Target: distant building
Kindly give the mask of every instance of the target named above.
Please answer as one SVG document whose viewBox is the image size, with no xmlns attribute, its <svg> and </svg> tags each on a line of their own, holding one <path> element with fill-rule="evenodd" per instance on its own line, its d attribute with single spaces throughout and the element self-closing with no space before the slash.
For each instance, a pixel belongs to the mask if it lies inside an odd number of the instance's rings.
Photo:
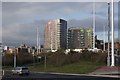
<svg viewBox="0 0 120 80">
<path fill-rule="evenodd" d="M 114 42 L 114 49 L 119 49 L 120 47 L 120 43 L 118 42 Z M 111 47 L 111 41 L 110 43 L 110 49 Z"/>
<path fill-rule="evenodd" d="M 9 53 L 7 54 L 11 53 L 10 54 L 15 52 L 15 47 L 11 46 L 4 46 L 3 51 L 3 53 Z"/>
<path fill-rule="evenodd" d="M 118 42 L 114 42 L 114 47 L 115 51 L 116 49 L 120 49 L 120 43 Z M 108 44 L 109 43 L 105 43 L 105 48 L 108 49 Z M 111 42 L 109 44 L 110 44 L 109 47 L 111 51 Z"/>
<path fill-rule="evenodd" d="M 9 49 L 9 47 L 8 46 L 4 46 L 4 51 L 10 50 Z"/>
<path fill-rule="evenodd" d="M 22 44 L 21 43 L 20 48 L 28 48 L 26 44 Z"/>
<path fill-rule="evenodd" d="M 68 31 L 68 48 L 71 49 L 75 49 L 88 48 L 92 48 L 93 46 L 93 30 L 90 28 L 69 28 Z"/>
<path fill-rule="evenodd" d="M 14 53 L 15 51 L 15 47 L 11 46 L 9 48 L 9 53 Z"/>
<path fill-rule="evenodd" d="M 45 27 L 44 40 L 44 49 L 51 50 L 52 49 L 53 50 L 57 50 L 61 48 L 62 48 L 66 49 L 67 45 L 67 21 L 66 21 L 62 19 L 57 19 L 55 20 L 51 20 L 47 23 Z"/>
<path fill-rule="evenodd" d="M 97 34 L 95 37 L 95 46 L 98 50 L 99 49 L 103 50 L 104 42 L 103 40 L 98 40 L 97 38 Z"/>
<path fill-rule="evenodd" d="M 16 53 L 29 53 L 29 52 L 28 48 L 26 44 L 21 44 L 20 48 L 18 48 L 16 49 Z"/>
<path fill-rule="evenodd" d="M 2 47 L 2 43 L 0 43 L 0 47 Z"/>
<path fill-rule="evenodd" d="M 17 48 L 16 51 L 18 53 L 28 53 L 28 48 Z"/>
<path fill-rule="evenodd" d="M 5 53 L 9 53 L 9 47 L 7 46 L 3 46 L 3 52 Z"/>
</svg>

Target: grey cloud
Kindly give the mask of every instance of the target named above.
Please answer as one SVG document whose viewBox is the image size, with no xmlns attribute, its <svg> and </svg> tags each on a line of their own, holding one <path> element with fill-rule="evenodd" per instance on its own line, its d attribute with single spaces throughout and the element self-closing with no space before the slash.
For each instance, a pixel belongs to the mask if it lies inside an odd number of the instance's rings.
<svg viewBox="0 0 120 80">
<path fill-rule="evenodd" d="M 67 2 L 53 2 L 49 3 L 51 2 L 45 3 L 47 2 L 43 3 L 45 2 L 33 2 L 35 3 L 27 2 L 3 2 L 3 7 L 2 5 L 3 11 L 3 26 L 5 23 L 5 25 L 13 23 L 18 21 L 19 22 L 22 18 L 23 20 L 23 21 L 27 19 L 27 18 L 31 18 L 31 19 L 37 16 L 41 17 L 42 18 L 48 18 L 45 16 L 52 16 L 50 15 L 61 16 L 68 16 L 68 15 L 80 12 L 88 12 L 89 14 L 89 10 L 93 10 L 91 9 L 92 7 L 92 3 L 88 2 L 84 3 L 71 2 L 73 3 Z M 99 5 L 102 6 L 102 4 Z"/>
<path fill-rule="evenodd" d="M 78 20 L 74 19 L 68 20 L 68 28 L 71 27 L 80 27 L 85 28 L 83 27 L 92 28 L 93 26 L 93 18 L 91 17 L 83 20 Z M 103 26 L 107 27 L 106 28 L 106 30 L 108 30 L 107 23 L 108 25 L 107 21 L 108 20 L 103 18 L 97 17 L 96 18 L 96 24 L 95 22 L 96 26 L 96 32 L 103 32 Z M 118 22 L 119 21 L 115 20 L 115 29 L 117 32 L 118 28 Z"/>
<path fill-rule="evenodd" d="M 47 20 L 38 20 L 40 21 L 37 20 L 31 23 L 22 24 L 14 26 L 9 27 L 8 26 L 6 30 L 5 28 L 5 31 L 3 27 L 3 43 L 5 44 L 12 45 L 10 44 L 16 45 L 16 43 L 18 47 L 20 45 L 18 44 L 25 43 L 31 45 L 36 45 L 37 34 L 36 36 L 37 32 L 37 26 L 39 29 L 39 35 L 41 40 L 41 44 L 43 44 L 44 35 L 43 37 L 44 33 L 43 35 L 44 31 L 44 27 L 47 22 Z"/>
<path fill-rule="evenodd" d="M 36 45 L 36 30 L 37 26 L 39 26 L 41 42 L 42 45 L 44 41 L 44 29 L 45 25 L 48 21 L 48 20 L 52 19 L 61 18 L 61 17 L 65 18 L 68 22 L 68 27 L 77 27 L 81 26 L 88 27 L 92 27 L 92 17 L 88 18 L 83 20 L 77 19 L 73 16 L 73 18 L 71 15 L 76 13 L 80 13 L 78 17 L 82 17 L 82 13 L 84 16 L 84 13 L 89 15 L 89 13 L 91 17 L 92 16 L 90 12 L 92 11 L 92 8 L 93 4 L 89 2 L 85 3 L 80 3 L 72 2 L 74 3 L 64 2 L 60 3 L 54 2 L 55 3 L 50 2 L 46 3 L 42 2 L 33 2 L 35 3 L 29 2 L 3 2 L 2 8 L 3 14 L 2 19 L 3 17 L 3 30 L 3 42 L 6 44 L 13 45 L 11 44 L 18 45 L 21 43 L 26 43 L 30 45 Z M 106 21 L 103 19 L 98 18 L 97 25 L 97 31 L 102 31 L 102 24 L 100 24 Z M 98 7 L 96 8 L 99 10 L 104 6 L 105 8 L 104 4 L 100 3 L 101 4 L 97 3 Z M 99 24 L 101 25 L 98 25 Z"/>
<path fill-rule="evenodd" d="M 39 29 L 39 35 L 41 40 L 41 44 L 43 44 L 44 40 L 44 30 L 45 24 L 49 21 L 47 20 L 37 20 L 31 23 L 25 24 L 23 24 L 19 25 L 19 29 L 12 32 L 8 34 L 5 34 L 8 36 L 3 36 L 3 42 L 12 42 L 11 44 L 14 42 L 15 45 L 19 43 L 19 44 L 21 43 L 25 43 L 30 45 L 31 42 L 31 45 L 36 45 L 36 38 L 37 30 L 36 30 L 38 25 Z M 89 19 L 82 20 L 78 20 L 74 19 L 68 20 L 68 28 L 73 27 L 91 27 L 92 29 L 92 18 L 87 18 Z M 96 32 L 103 32 L 103 25 L 105 22 L 106 29 L 107 31 L 107 23 L 105 19 L 102 19 L 98 17 L 97 19 L 96 17 Z M 115 30 L 117 30 L 117 23 L 115 20 Z M 12 35 L 9 35 L 10 34 Z"/>
</svg>

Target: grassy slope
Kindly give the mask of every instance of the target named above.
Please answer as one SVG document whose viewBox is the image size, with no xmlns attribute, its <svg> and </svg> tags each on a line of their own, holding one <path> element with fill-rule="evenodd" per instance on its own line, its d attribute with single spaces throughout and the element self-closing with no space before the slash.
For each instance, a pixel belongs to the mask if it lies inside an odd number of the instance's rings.
<svg viewBox="0 0 120 80">
<path fill-rule="evenodd" d="M 31 66 L 30 65 L 30 70 L 33 71 L 42 72 L 46 71 L 47 72 L 54 72 L 67 73 L 74 73 L 83 74 L 88 73 L 93 71 L 99 67 L 105 65 L 100 63 L 95 63 L 87 61 L 78 61 L 80 62 L 65 65 L 64 66 L 56 67 L 51 65 L 47 65 L 46 69 L 44 69 L 44 65 L 42 64 L 35 64 Z"/>
</svg>

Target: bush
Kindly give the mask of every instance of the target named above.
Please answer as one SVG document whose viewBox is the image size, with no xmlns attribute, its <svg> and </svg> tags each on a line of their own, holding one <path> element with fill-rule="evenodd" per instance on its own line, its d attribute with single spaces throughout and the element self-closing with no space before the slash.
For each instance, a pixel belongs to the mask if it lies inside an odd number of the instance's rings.
<svg viewBox="0 0 120 80">
<path fill-rule="evenodd" d="M 41 60 L 43 63 L 41 64 L 44 64 L 45 56 L 46 54 L 47 60 L 47 64 L 49 64 L 55 66 L 62 66 L 68 64 L 74 63 L 80 61 L 90 61 L 94 63 L 94 62 L 97 63 L 106 63 L 107 55 L 107 53 L 105 52 L 100 52 L 94 53 L 96 52 L 89 51 L 86 49 L 81 52 L 83 53 L 79 53 L 72 51 L 71 50 L 68 54 L 64 54 L 64 49 L 59 49 L 57 52 L 53 53 L 52 52 L 46 53 L 40 53 L 42 54 L 38 55 L 42 57 Z M 26 64 L 31 63 L 33 62 L 33 55 L 29 53 L 19 53 L 15 56 L 17 56 L 17 65 L 22 65 Z M 14 54 L 5 54 L 2 58 L 2 64 L 8 66 L 13 66 L 14 60 Z M 36 59 L 36 61 L 38 60 L 37 56 L 35 56 L 34 59 Z"/>
<path fill-rule="evenodd" d="M 22 53 L 24 54 L 19 53 L 17 55 L 16 53 L 16 58 L 17 62 L 16 60 L 17 66 L 18 66 L 26 64 L 31 63 L 33 62 L 33 58 L 32 54 L 28 53 Z M 2 65 L 5 66 L 13 66 L 14 64 L 14 53 L 9 54 L 11 53 L 7 53 L 6 55 L 5 53 L 3 57 L 2 55 Z"/>
<path fill-rule="evenodd" d="M 52 53 L 46 57 L 48 57 L 47 63 L 51 65 L 57 66 L 61 66 L 64 65 L 69 64 L 80 61 L 90 61 L 94 63 L 94 62 L 97 63 L 106 63 L 107 54 L 102 52 L 95 53 L 87 50 L 83 50 L 82 53 L 70 52 L 70 53 L 66 55 L 65 56 L 64 51 L 58 51 L 54 53 Z"/>
</svg>

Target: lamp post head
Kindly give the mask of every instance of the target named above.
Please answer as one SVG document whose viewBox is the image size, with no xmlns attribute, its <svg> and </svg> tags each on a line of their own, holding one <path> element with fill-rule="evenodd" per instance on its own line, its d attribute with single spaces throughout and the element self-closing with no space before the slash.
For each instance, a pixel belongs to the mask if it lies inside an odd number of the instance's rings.
<svg viewBox="0 0 120 80">
<path fill-rule="evenodd" d="M 111 1 L 112 0 L 107 0 L 107 3 L 110 3 Z"/>
</svg>

